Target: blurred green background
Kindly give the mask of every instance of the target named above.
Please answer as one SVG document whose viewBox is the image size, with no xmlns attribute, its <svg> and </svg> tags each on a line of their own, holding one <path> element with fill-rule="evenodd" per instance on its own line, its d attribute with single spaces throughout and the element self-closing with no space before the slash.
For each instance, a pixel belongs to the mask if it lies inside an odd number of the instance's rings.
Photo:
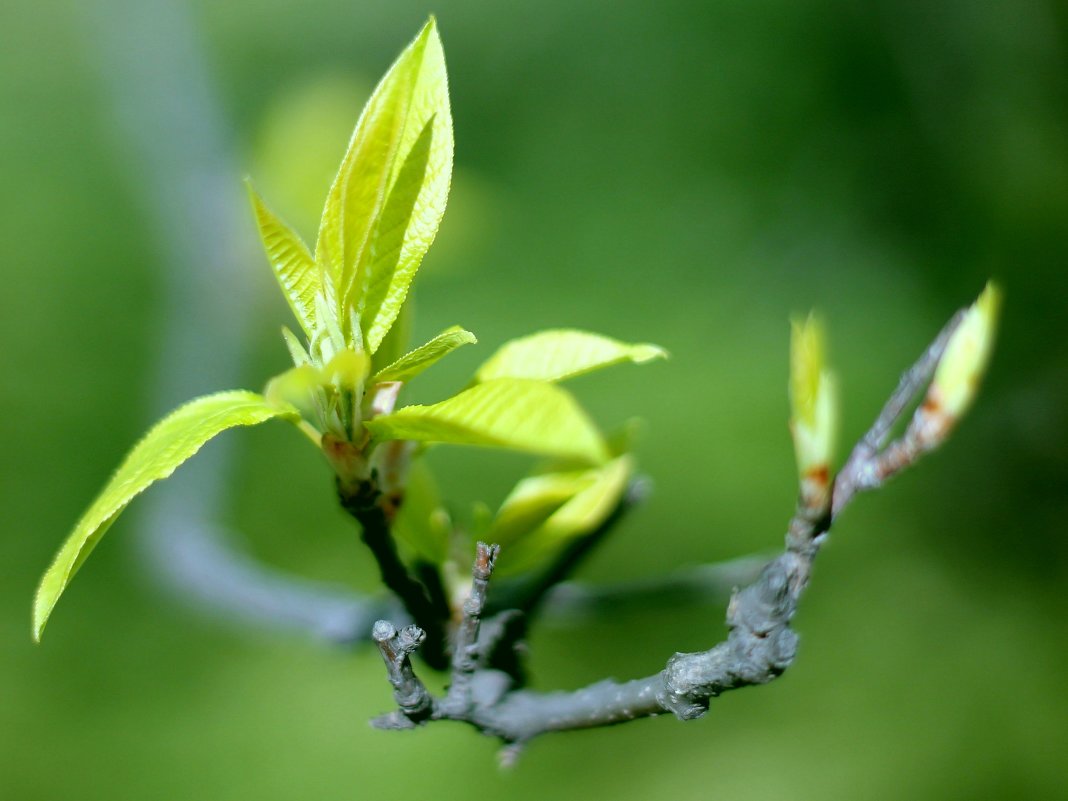
<svg viewBox="0 0 1068 801">
<path fill-rule="evenodd" d="M 0 549 L 0 798 L 13 801 L 117 799 L 472 798 L 980 799 L 1068 798 L 1068 548 L 1064 530 L 1068 512 L 1068 7 L 1046 0 L 659 2 L 318 2 L 14 2 L 0 7 L 0 241 L 4 242 L 0 413 L 4 533 Z M 188 152 L 202 129 L 216 131 L 227 152 L 213 166 L 235 199 L 244 173 L 306 234 L 368 90 L 431 11 L 438 15 L 450 70 L 458 163 L 450 209 L 418 282 L 416 339 L 460 322 L 481 337 L 422 381 L 417 399 L 443 397 L 504 339 L 545 326 L 573 325 L 668 347 L 672 361 L 580 379 L 573 387 L 609 430 L 636 414 L 648 421 L 638 454 L 657 491 L 583 571 L 590 581 L 626 579 L 777 548 L 795 496 L 785 393 L 789 315 L 816 306 L 825 314 L 843 390 L 846 443 L 862 431 L 905 368 L 949 316 L 995 275 L 1007 290 L 1002 336 L 982 398 L 947 448 L 875 496 L 861 498 L 837 526 L 796 622 L 803 640 L 799 662 L 775 685 L 725 695 L 700 722 L 665 719 L 535 741 L 514 771 L 496 771 L 493 742 L 457 725 L 401 734 L 372 732 L 365 721 L 392 704 L 377 655 L 231 627 L 168 601 L 144 566 L 134 513 L 118 524 L 64 599 L 41 647 L 30 645 L 29 614 L 33 586 L 61 539 L 121 456 L 163 407 L 212 388 L 257 387 L 287 364 L 278 328 L 289 320 L 242 208 L 222 236 L 237 245 L 207 297 L 175 295 L 175 243 L 199 231 L 184 218 L 159 223 L 178 192 L 145 169 L 138 138 L 164 154 Z M 374 589 L 375 569 L 333 501 L 326 467 L 290 428 L 279 425 L 225 435 L 235 451 L 222 516 L 264 561 L 306 576 Z M 673 607 L 536 631 L 531 665 L 539 687 L 574 687 L 608 674 L 625 679 L 659 670 L 672 651 L 708 648 L 723 635 L 722 609 Z M 453 497 L 498 502 L 525 462 L 499 453 L 442 451 L 434 455 Z M 164 331 L 170 314 L 201 332 L 203 308 L 222 300 L 232 306 L 241 359 L 228 362 L 208 337 L 181 366 L 168 361 Z M 188 37 L 196 47 L 177 54 L 203 70 L 153 72 Z M 182 103 L 184 81 L 213 101 L 213 115 Z M 204 182 L 204 211 L 218 201 L 217 186 Z"/>
</svg>

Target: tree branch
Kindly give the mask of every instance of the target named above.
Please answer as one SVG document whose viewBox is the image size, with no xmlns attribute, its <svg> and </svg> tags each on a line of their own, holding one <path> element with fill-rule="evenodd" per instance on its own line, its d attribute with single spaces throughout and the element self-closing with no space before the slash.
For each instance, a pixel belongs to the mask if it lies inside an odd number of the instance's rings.
<svg viewBox="0 0 1068 801">
<path fill-rule="evenodd" d="M 510 760 L 529 739 L 548 732 L 605 726 L 670 712 L 683 721 L 698 718 L 708 710 L 711 699 L 729 690 L 771 682 L 785 671 L 796 657 L 798 637 L 789 626 L 810 579 L 813 563 L 833 522 L 859 490 L 878 486 L 870 480 L 890 458 L 896 469 L 903 469 L 940 441 L 924 440 L 924 449 L 909 449 L 906 459 L 900 456 L 913 431 L 922 429 L 924 410 L 918 409 L 904 437 L 881 451 L 894 424 L 927 385 L 960 318 L 958 314 L 903 377 L 897 389 L 864 437 L 859 441 L 832 486 L 830 511 L 807 508 L 803 497 L 788 527 L 785 552 L 766 565 L 756 580 L 733 595 L 727 610 L 728 639 L 703 652 L 674 654 L 660 673 L 628 682 L 602 681 L 578 690 L 546 693 L 517 688 L 509 675 L 485 667 L 471 671 L 471 663 L 463 662 L 469 689 L 445 703 L 431 702 L 431 712 L 421 720 L 458 720 L 505 742 Z M 476 625 L 462 625 L 457 641 L 468 651 L 470 637 L 478 632 Z M 485 584 L 473 589 L 471 609 L 482 608 Z M 481 545 L 474 569 L 476 578 L 485 560 Z"/>
<path fill-rule="evenodd" d="M 452 653 L 452 680 L 442 706 L 445 711 L 462 711 L 471 705 L 471 680 L 479 664 L 480 656 L 478 652 L 481 617 L 485 604 L 489 579 L 492 573 L 499 550 L 499 546 L 478 542 L 476 548 L 476 555 L 472 572 L 472 586 L 469 596 L 463 605 L 463 616 L 455 632 Z"/>
<path fill-rule="evenodd" d="M 340 503 L 360 524 L 362 541 L 366 544 L 377 562 L 383 583 L 396 595 L 415 622 L 423 630 L 427 645 L 422 656 L 430 666 L 440 670 L 447 666 L 445 625 L 449 617 L 449 610 L 435 605 L 425 587 L 411 575 L 398 554 L 391 530 L 391 516 L 379 501 L 383 496 L 371 482 L 360 485 L 357 492 L 344 492 L 339 490 Z"/>
</svg>

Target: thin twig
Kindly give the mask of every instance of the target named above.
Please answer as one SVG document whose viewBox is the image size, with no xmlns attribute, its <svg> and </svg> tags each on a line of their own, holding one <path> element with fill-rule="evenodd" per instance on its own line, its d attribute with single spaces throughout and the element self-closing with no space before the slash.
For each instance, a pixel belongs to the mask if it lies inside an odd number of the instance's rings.
<svg viewBox="0 0 1068 801">
<path fill-rule="evenodd" d="M 836 479 L 832 504 L 832 518 L 836 517 L 852 498 L 854 493 L 875 487 L 872 481 L 874 458 L 884 446 L 894 426 L 909 407 L 918 399 L 919 395 L 930 382 L 951 336 L 963 320 L 965 309 L 956 312 L 918 359 L 902 376 L 896 388 L 871 427 L 856 445 Z"/>
<path fill-rule="evenodd" d="M 499 550 L 499 546 L 478 542 L 472 572 L 472 584 L 470 592 L 463 605 L 463 615 L 453 638 L 451 683 L 444 701 L 445 709 L 467 709 L 471 701 L 471 678 L 479 664 L 479 631 L 482 613 L 485 606 L 488 585 Z"/>
</svg>

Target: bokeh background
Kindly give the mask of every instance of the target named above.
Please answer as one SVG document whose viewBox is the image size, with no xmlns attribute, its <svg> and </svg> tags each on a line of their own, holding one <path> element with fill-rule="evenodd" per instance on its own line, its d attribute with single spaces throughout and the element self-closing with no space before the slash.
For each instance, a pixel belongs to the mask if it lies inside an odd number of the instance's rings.
<svg viewBox="0 0 1068 801">
<path fill-rule="evenodd" d="M 0 327 L 0 510 L 0 796 L 3 800 L 404 798 L 943 799 L 1068 798 L 1068 536 L 1068 275 L 1068 8 L 1052 0 L 816 2 L 421 2 L 101 0 L 93 3 L 9 1 L 0 6 Z M 572 325 L 668 347 L 672 361 L 580 379 L 573 387 L 609 430 L 638 415 L 647 422 L 637 450 L 657 492 L 583 570 L 590 582 L 632 578 L 777 548 L 795 496 L 785 393 L 789 315 L 817 306 L 826 317 L 844 394 L 846 443 L 861 432 L 904 369 L 950 315 L 995 275 L 1007 292 L 1002 337 L 981 400 L 948 447 L 877 495 L 861 498 L 837 526 L 797 620 L 803 647 L 797 664 L 775 685 L 725 695 L 700 722 L 660 719 L 536 741 L 512 772 L 497 771 L 492 741 L 450 724 L 407 734 L 374 733 L 365 721 L 392 704 L 377 655 L 226 624 L 182 607 L 147 565 L 136 507 L 114 529 L 62 602 L 41 647 L 29 642 L 30 594 L 56 546 L 124 452 L 161 410 L 204 390 L 260 386 L 287 363 L 277 328 L 289 319 L 252 234 L 239 183 L 245 173 L 306 235 L 368 89 L 432 11 L 438 15 L 450 69 L 458 165 L 448 214 L 418 282 L 417 339 L 459 322 L 481 337 L 421 381 L 417 400 L 444 396 L 504 339 L 545 326 Z M 307 577 L 373 590 L 375 569 L 333 501 L 326 467 L 292 430 L 280 425 L 229 433 L 187 468 L 189 482 L 213 460 L 230 459 L 222 480 L 204 480 L 221 518 L 262 561 Z M 708 647 L 723 635 L 722 608 L 631 609 L 611 618 L 538 629 L 531 664 L 539 687 L 574 687 L 608 674 L 624 679 L 658 670 L 673 651 Z M 434 457 L 457 504 L 498 501 L 526 463 L 502 454 L 440 450 Z"/>
</svg>

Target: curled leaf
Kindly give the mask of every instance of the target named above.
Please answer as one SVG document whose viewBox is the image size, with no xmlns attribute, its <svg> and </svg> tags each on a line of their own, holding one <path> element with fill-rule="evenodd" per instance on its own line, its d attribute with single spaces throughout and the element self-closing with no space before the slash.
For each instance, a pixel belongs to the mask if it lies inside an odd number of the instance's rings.
<svg viewBox="0 0 1068 801">
<path fill-rule="evenodd" d="M 521 481 L 502 505 L 487 536 L 502 545 L 502 555 L 499 566 L 502 576 L 533 569 L 573 541 L 593 532 L 612 512 L 622 497 L 634 468 L 632 456 L 622 456 L 594 469 L 535 475 Z"/>
<path fill-rule="evenodd" d="M 321 221 L 315 257 L 323 272 L 331 277 L 336 287 L 336 317 L 349 327 L 348 309 L 358 310 L 368 351 L 375 352 L 399 313 L 414 274 L 435 236 L 446 205 L 452 168 L 453 140 L 444 57 L 435 22 L 432 18 L 412 43 L 400 55 L 374 91 L 358 121 L 345 156 L 328 195 Z"/>
</svg>

